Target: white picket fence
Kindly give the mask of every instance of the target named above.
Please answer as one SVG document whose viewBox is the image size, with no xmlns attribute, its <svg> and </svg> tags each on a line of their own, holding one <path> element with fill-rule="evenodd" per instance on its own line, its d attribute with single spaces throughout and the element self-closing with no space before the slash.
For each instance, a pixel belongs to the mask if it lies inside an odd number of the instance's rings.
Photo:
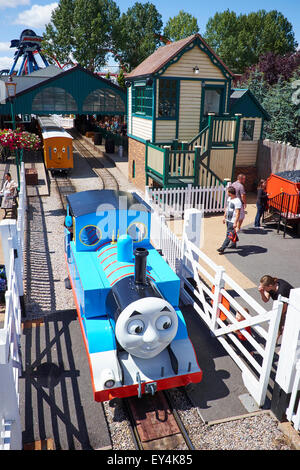
<svg viewBox="0 0 300 470">
<path fill-rule="evenodd" d="M 0 331 L 0 450 L 20 450 L 22 447 L 22 434 L 19 410 L 19 375 L 21 371 L 20 339 L 21 331 L 21 304 L 20 300 L 24 294 L 23 289 L 24 257 L 23 256 L 26 201 L 25 169 L 23 163 L 21 169 L 20 182 L 19 203 L 17 221 L 13 220 L 3 220 L 0 224 L 0 233 L 5 262 L 6 275 L 7 281 L 7 289 L 5 293 L 5 309 L 4 324 Z"/>
<path fill-rule="evenodd" d="M 286 299 L 288 304 L 286 319 L 282 339 L 280 352 L 275 381 L 286 394 L 290 394 L 290 398 L 286 412 L 287 419 L 293 423 L 294 428 L 298 431 L 300 430 L 300 403 L 299 399 L 300 381 L 300 287 L 291 291 L 289 299 Z"/>
<path fill-rule="evenodd" d="M 59 127 L 67 128 L 71 128 L 74 127 L 74 119 L 72 118 L 64 117 L 60 115 L 52 115 L 52 118 Z"/>
<path fill-rule="evenodd" d="M 153 211 L 151 219 L 151 241 L 156 248 L 162 250 L 162 255 L 177 274 L 181 281 L 181 297 L 184 302 L 191 304 L 210 330 L 220 342 L 241 370 L 244 384 L 259 406 L 264 405 L 272 366 L 278 328 L 283 304 L 281 300 L 275 301 L 269 311 L 264 308 L 231 278 L 222 266 L 217 265 L 199 249 L 201 228 L 201 212 L 198 219 L 191 224 L 189 220 L 197 211 L 190 209 L 185 214 L 183 237 L 180 239 L 167 227 L 165 217 Z M 255 355 L 250 354 L 235 333 L 239 329 L 256 352 Z M 238 311 L 244 316 L 244 320 L 239 322 L 235 319 Z M 251 335 L 244 329 L 249 326 L 256 335 Z M 226 318 L 222 320 L 221 313 L 225 314 Z"/>
<path fill-rule="evenodd" d="M 177 188 L 155 188 L 146 186 L 145 191 L 145 200 L 155 208 L 155 211 L 168 217 L 182 217 L 186 208 L 193 208 L 203 210 L 205 214 L 223 212 L 226 201 L 226 190 L 227 186 L 221 185 L 209 187 L 193 187 L 190 183 L 187 187 Z"/>
</svg>

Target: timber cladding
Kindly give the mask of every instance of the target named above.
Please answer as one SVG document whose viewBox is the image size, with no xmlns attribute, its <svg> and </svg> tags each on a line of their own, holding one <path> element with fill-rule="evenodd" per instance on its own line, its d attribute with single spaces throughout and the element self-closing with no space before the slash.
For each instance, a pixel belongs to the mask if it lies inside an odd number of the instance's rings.
<svg viewBox="0 0 300 470">
<path fill-rule="evenodd" d="M 146 181 L 145 166 L 145 154 L 146 146 L 145 144 L 134 139 L 129 137 L 128 140 L 128 178 L 135 186 L 143 191 L 145 190 Z"/>
</svg>

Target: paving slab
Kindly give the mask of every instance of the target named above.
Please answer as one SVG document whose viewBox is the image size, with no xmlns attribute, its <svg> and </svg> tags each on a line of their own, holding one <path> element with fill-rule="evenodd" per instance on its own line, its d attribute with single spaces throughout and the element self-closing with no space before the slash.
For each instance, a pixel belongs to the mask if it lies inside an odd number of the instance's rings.
<svg viewBox="0 0 300 470">
<path fill-rule="evenodd" d="M 248 411 L 244 401 L 238 397 L 247 394 L 248 392 L 243 383 L 241 371 L 236 365 L 217 339 L 211 335 L 210 331 L 200 318 L 192 306 L 187 305 L 181 308 L 186 322 L 189 336 L 193 344 L 198 363 L 203 372 L 203 378 L 201 382 L 188 387 L 188 394 L 194 406 L 196 406 L 203 421 L 207 423 L 214 421 L 247 414 Z"/>
</svg>

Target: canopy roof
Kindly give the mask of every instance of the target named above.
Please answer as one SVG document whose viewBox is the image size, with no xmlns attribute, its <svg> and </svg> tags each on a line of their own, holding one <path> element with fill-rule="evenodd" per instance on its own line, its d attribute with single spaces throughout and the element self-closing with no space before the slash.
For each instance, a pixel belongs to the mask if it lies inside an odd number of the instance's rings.
<svg viewBox="0 0 300 470">
<path fill-rule="evenodd" d="M 101 77 L 95 73 L 90 72 L 79 65 L 77 65 L 67 70 L 62 70 L 56 67 L 47 67 L 43 72 L 39 71 L 33 73 L 26 77 L 13 77 L 13 81 L 17 84 L 16 95 L 14 102 L 14 110 L 15 114 L 33 114 L 37 115 L 54 114 L 90 114 L 125 115 L 126 111 L 126 92 L 122 88 L 108 80 Z M 6 115 L 11 113 L 10 103 L 4 102 L 0 107 L 0 114 Z M 0 80 L 6 81 L 8 77 L 4 77 Z"/>
<path fill-rule="evenodd" d="M 100 205 L 102 210 L 116 210 L 123 209 L 128 210 L 132 209 L 147 212 L 151 212 L 151 209 L 137 194 L 123 191 L 109 190 L 90 190 L 71 194 L 66 196 L 70 209 L 71 213 L 74 217 L 78 217 L 99 211 Z M 126 198 L 126 205 L 123 198 Z M 137 203 L 140 206 L 137 208 Z"/>
</svg>

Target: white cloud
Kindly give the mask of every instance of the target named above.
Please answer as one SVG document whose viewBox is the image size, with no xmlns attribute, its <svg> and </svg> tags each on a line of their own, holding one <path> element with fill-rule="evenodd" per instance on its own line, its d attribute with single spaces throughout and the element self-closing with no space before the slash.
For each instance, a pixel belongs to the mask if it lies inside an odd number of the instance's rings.
<svg viewBox="0 0 300 470">
<path fill-rule="evenodd" d="M 0 42 L 0 50 L 1 52 L 5 51 L 9 51 L 10 49 L 10 42 Z"/>
<path fill-rule="evenodd" d="M 27 5 L 31 4 L 30 3 L 30 0 L 0 0 L 0 9 L 5 8 L 14 8 L 18 6 Z"/>
<path fill-rule="evenodd" d="M 14 24 L 18 24 L 23 25 L 27 27 L 38 28 L 43 28 L 50 21 L 52 12 L 59 4 L 55 2 L 44 6 L 35 4 L 29 9 L 24 11 L 20 13 L 14 22 Z"/>
<path fill-rule="evenodd" d="M 10 69 L 13 63 L 13 57 L 11 56 L 12 57 L 2 56 L 4 57 L 0 57 L 0 70 L 5 69 Z"/>
</svg>

